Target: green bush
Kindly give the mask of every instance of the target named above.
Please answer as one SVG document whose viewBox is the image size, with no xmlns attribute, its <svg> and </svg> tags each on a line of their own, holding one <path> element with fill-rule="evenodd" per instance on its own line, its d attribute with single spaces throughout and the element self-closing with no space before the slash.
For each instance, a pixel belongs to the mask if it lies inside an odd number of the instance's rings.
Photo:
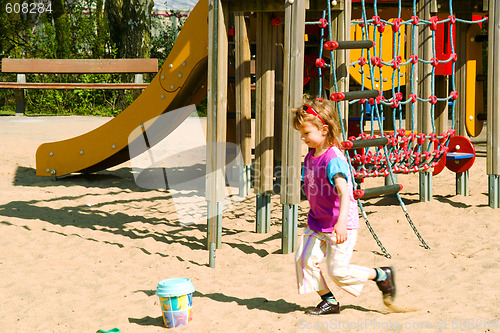
<svg viewBox="0 0 500 333">
<path fill-rule="evenodd" d="M 26 115 L 82 115 L 115 116 L 132 103 L 135 94 L 133 90 L 65 90 L 27 89 L 26 94 Z M 21 15 L 16 22 L 0 12 L 0 23 L 5 23 L 6 30 L 0 31 L 0 58 L 8 57 L 19 58 L 56 58 L 56 47 L 55 30 L 53 26 L 51 17 L 45 13 L 40 15 L 38 21 L 25 21 Z M 69 24 L 68 30 L 70 35 L 69 45 L 70 57 L 75 59 L 96 58 L 116 58 L 117 50 L 112 47 L 108 31 L 101 31 L 98 35 L 98 22 L 97 7 L 103 0 L 83 0 L 81 1 L 66 2 Z M 151 58 L 159 58 L 159 66 L 163 65 L 185 20 L 177 13 L 179 17 L 179 27 L 173 27 L 162 24 L 163 16 L 154 16 L 152 20 L 152 27 L 154 31 L 151 42 Z M 26 82 L 53 82 L 68 83 L 77 82 L 110 83 L 124 83 L 133 81 L 133 75 L 109 74 L 31 74 L 26 76 Z M 15 101 L 13 89 L 0 89 L 0 114 L 15 114 Z M 4 82 L 16 82 L 16 75 L 0 73 L 0 80 Z M 152 79 L 152 75 L 145 75 L 144 79 L 146 83 Z"/>
</svg>

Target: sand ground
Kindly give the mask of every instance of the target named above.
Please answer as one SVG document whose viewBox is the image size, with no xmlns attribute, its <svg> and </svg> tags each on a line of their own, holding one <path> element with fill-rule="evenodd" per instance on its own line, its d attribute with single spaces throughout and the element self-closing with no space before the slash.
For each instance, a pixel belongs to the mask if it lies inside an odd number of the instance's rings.
<svg viewBox="0 0 500 333">
<path fill-rule="evenodd" d="M 281 254 L 281 207 L 278 195 L 272 198 L 271 232 L 264 234 L 255 233 L 255 195 L 251 194 L 223 215 L 222 249 L 217 250 L 216 269 L 209 268 L 206 246 L 206 224 L 180 225 L 171 192 L 160 189 L 150 190 L 141 188 L 135 183 L 130 162 L 93 175 L 77 175 L 55 180 L 35 176 L 35 150 L 41 143 L 68 138 L 95 128 L 109 119 L 88 117 L 0 117 L 0 154 L 2 161 L 0 168 L 0 293 L 0 332 L 94 332 L 98 329 L 120 328 L 122 332 L 165 332 L 155 285 L 161 280 L 173 277 L 188 277 L 195 286 L 192 323 L 175 331 L 185 332 L 500 332 L 498 305 L 500 301 L 500 255 L 498 239 L 500 232 L 500 211 L 489 208 L 484 139 L 477 140 L 477 159 L 470 172 L 470 196 L 455 195 L 455 175 L 446 169 L 433 180 L 433 201 L 419 203 L 417 175 L 399 176 L 399 182 L 404 186 L 401 196 L 413 221 L 431 249 L 424 249 L 412 231 L 397 200 L 391 197 L 371 199 L 364 202 L 369 221 L 393 259 L 380 256 L 380 250 L 362 221 L 352 263 L 368 266 L 393 265 L 397 272 L 398 306 L 416 309 L 411 312 L 393 313 L 384 306 L 375 283 L 367 283 L 361 295 L 356 298 L 330 284 L 341 305 L 341 314 L 321 317 L 306 316 L 303 311 L 319 303 L 316 294 L 298 295 L 296 290 L 294 254 Z M 308 205 L 304 200 L 299 208 L 299 236 L 304 229 Z M 367 185 L 380 183 L 381 179 L 367 181 Z"/>
</svg>

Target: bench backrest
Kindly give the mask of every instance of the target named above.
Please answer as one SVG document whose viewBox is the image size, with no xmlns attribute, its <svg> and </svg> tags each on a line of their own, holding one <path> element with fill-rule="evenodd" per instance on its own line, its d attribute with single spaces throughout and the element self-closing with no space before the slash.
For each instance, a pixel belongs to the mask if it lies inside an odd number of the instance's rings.
<svg viewBox="0 0 500 333">
<path fill-rule="evenodd" d="M 158 72 L 158 59 L 24 59 L 2 58 L 2 72 L 7 73 L 22 73 L 26 74 L 31 73 L 52 73 L 56 74 L 71 73 L 79 74 L 90 73 L 154 73 Z"/>
</svg>

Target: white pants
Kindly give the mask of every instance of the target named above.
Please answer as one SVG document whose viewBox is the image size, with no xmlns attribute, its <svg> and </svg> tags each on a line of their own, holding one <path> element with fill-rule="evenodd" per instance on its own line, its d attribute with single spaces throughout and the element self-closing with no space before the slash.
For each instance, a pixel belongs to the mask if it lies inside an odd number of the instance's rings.
<svg viewBox="0 0 500 333">
<path fill-rule="evenodd" d="M 300 294 L 327 289 L 328 287 L 319 266 L 326 255 L 328 275 L 339 287 L 355 296 L 360 294 L 364 284 L 367 281 L 372 269 L 366 267 L 349 264 L 357 238 L 357 229 L 347 230 L 348 234 L 347 240 L 341 244 L 336 244 L 335 239 L 331 239 L 331 234 L 314 231 L 308 227 L 301 238 L 301 242 L 295 256 L 298 290 Z"/>
</svg>

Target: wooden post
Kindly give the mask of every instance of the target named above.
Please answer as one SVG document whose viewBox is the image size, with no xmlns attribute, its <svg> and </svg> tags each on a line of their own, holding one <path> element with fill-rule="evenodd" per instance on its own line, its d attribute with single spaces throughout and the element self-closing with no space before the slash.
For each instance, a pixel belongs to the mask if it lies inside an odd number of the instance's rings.
<svg viewBox="0 0 500 333">
<path fill-rule="evenodd" d="M 305 19 L 305 1 L 289 1 L 285 3 L 284 75 L 283 106 L 285 111 L 283 115 L 282 173 L 281 192 L 281 202 L 283 206 L 283 218 L 282 249 L 285 254 L 295 251 L 297 244 L 297 231 L 298 205 L 300 201 L 300 186 L 301 162 L 300 149 L 301 145 L 299 132 L 293 129 L 291 125 L 291 109 L 301 105 L 303 96 L 303 78 Z"/>
<path fill-rule="evenodd" d="M 332 11 L 332 27 L 333 39 L 336 41 L 350 41 L 351 5 L 351 0 L 343 0 L 337 4 L 339 9 Z M 348 67 L 350 60 L 350 53 L 348 48 L 344 50 L 339 50 L 335 51 L 335 67 L 338 91 L 343 92 L 349 91 L 349 71 Z M 342 119 L 344 123 L 344 127 L 347 133 L 348 128 L 349 108 L 348 100 L 340 102 Z M 333 72 L 331 69 L 330 84 L 330 93 L 334 92 L 334 81 Z"/>
<path fill-rule="evenodd" d="M 284 32 L 283 25 L 282 25 L 272 27 L 274 44 L 273 49 L 273 59 L 275 71 L 275 93 L 274 136 L 274 152 L 275 170 L 278 168 L 276 176 L 279 184 L 280 182 L 280 174 L 282 151 L 282 125 L 283 113 L 287 111 L 283 106 L 283 68 L 284 54 L 283 56 L 284 48 Z"/>
<path fill-rule="evenodd" d="M 448 101 L 439 101 L 435 104 L 434 113 L 434 119 L 436 128 L 435 131 L 436 134 L 441 134 L 449 129 L 448 122 Z M 448 76 L 444 75 L 436 75 L 435 78 L 434 89 L 435 87 L 435 95 L 439 98 L 444 98 L 448 97 L 449 93 L 448 87 L 449 81 Z M 436 0 L 433 0 L 431 7 L 431 11 L 434 16 L 439 11 L 438 5 Z M 449 29 L 445 24 L 445 29 Z M 451 39 L 451 35 L 449 38 Z"/>
<path fill-rule="evenodd" d="M 467 64 L 467 30 L 470 25 L 462 24 L 458 24 L 455 26 L 456 30 L 456 43 L 455 47 L 457 55 L 456 70 L 456 88 L 458 92 L 458 98 L 456 104 L 456 109 L 455 124 L 456 135 L 467 136 L 466 125 L 466 103 L 467 69 L 466 62 Z M 467 172 L 456 174 L 456 195 L 463 195 L 467 196 L 469 194 L 468 177 L 469 173 Z M 460 17 L 468 20 L 472 20 L 472 14 L 461 12 Z"/>
<path fill-rule="evenodd" d="M 251 58 L 250 45 L 248 35 L 248 29 L 244 13 L 235 13 L 234 17 L 235 27 L 235 57 L 236 75 L 235 73 L 236 91 L 236 143 L 240 148 L 243 159 L 243 164 L 240 168 L 240 196 L 244 197 L 248 194 L 250 186 L 251 150 L 251 85 L 250 68 Z"/>
<path fill-rule="evenodd" d="M 440 134 L 448 130 L 448 101 L 443 101 L 445 102 L 438 101 L 435 106 L 435 111 L 434 116 L 436 127 L 436 134 Z M 449 95 L 448 86 L 449 81 L 447 76 L 441 75 L 435 76 L 435 92 L 436 96 L 440 98 L 444 98 Z"/>
<path fill-rule="evenodd" d="M 418 64 L 409 64 L 407 68 L 405 76 L 406 88 L 406 93 L 405 100 L 408 99 L 410 94 L 414 94 L 417 95 Z M 415 51 L 418 56 L 418 49 L 413 50 L 413 44 L 418 45 L 418 27 L 412 25 L 406 28 L 406 58 L 408 59 Z M 405 112 L 406 116 L 405 123 L 405 129 L 414 131 L 416 128 L 416 121 L 415 117 L 416 113 L 417 103 L 408 103 L 406 105 Z M 412 117 L 412 107 L 414 111 Z"/>
<path fill-rule="evenodd" d="M 463 24 L 456 24 L 455 26 L 456 30 L 455 47 L 457 55 L 456 70 L 456 89 L 458 92 L 458 98 L 456 102 L 456 111 L 455 124 L 456 135 L 460 135 L 462 136 L 467 135 L 465 124 L 466 94 L 467 77 L 466 76 L 466 66 L 467 42 L 465 39 L 469 25 Z M 468 20 L 472 19 L 471 14 L 461 13 L 461 17 Z"/>
<path fill-rule="evenodd" d="M 256 141 L 255 158 L 256 180 L 257 212 L 256 219 L 256 231 L 260 233 L 266 233 L 270 231 L 270 203 L 273 184 L 273 161 L 274 155 L 273 151 L 274 113 L 274 72 L 272 59 L 273 39 L 271 20 L 271 13 L 267 12 L 258 12 L 257 17 L 256 82 L 256 125 L 255 131 Z"/>
<path fill-rule="evenodd" d="M 220 248 L 221 244 L 222 222 L 222 208 L 225 192 L 225 162 L 226 148 L 225 150 L 227 115 L 227 84 L 228 42 L 226 21 L 229 17 L 227 8 L 223 8 L 221 0 L 209 0 L 209 8 L 208 21 L 209 25 L 208 68 L 208 81 L 207 102 L 208 106 L 207 123 L 207 177 L 206 196 L 208 203 L 208 221 L 207 236 L 208 242 L 207 247 L 210 251 L 209 263 L 211 268 L 215 266 L 215 248 Z"/>
<path fill-rule="evenodd" d="M 425 99 L 432 95 L 432 68 L 430 64 L 419 63 L 418 80 L 418 95 Z M 433 56 L 432 50 L 433 48 L 432 34 L 429 26 L 425 25 L 419 29 L 418 44 L 418 55 L 419 59 L 430 60 Z M 419 132 L 427 134 L 432 133 L 431 112 L 431 104 L 427 102 L 422 102 L 418 104 L 417 128 Z M 432 172 L 419 172 L 419 187 L 420 201 L 432 201 Z M 418 17 L 429 20 L 431 11 L 431 0 L 418 0 Z M 427 139 L 425 145 L 429 144 Z"/>
<path fill-rule="evenodd" d="M 489 0 L 488 44 L 488 59 L 487 104 L 487 164 L 489 203 L 490 208 L 499 208 L 500 204 L 500 117 L 499 111 L 500 109 L 500 56 L 499 52 L 500 46 L 500 3 L 496 0 Z"/>
</svg>

